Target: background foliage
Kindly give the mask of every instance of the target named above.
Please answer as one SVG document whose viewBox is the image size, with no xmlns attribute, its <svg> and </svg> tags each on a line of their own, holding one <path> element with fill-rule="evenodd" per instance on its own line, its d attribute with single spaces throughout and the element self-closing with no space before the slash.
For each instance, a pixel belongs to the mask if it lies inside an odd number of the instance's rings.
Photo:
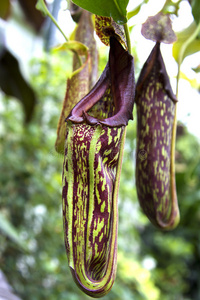
<svg viewBox="0 0 200 300">
<path fill-rule="evenodd" d="M 0 126 L 0 171 L 0 268 L 7 277 L 15 292 L 23 299 L 29 300 L 58 299 L 82 300 L 91 298 L 82 293 L 73 282 L 67 263 L 63 237 L 61 199 L 61 178 L 63 157 L 57 154 L 54 149 L 57 123 L 66 87 L 66 78 L 70 75 L 72 58 L 70 53 L 60 53 L 51 51 L 43 53 L 39 58 L 32 58 L 29 67 L 29 81 L 37 99 L 32 120 L 29 124 L 24 124 L 24 115 L 21 104 L 13 97 L 8 96 L 5 91 L 0 94 L 0 107 L 1 111 Z M 179 124 L 177 134 L 176 157 L 176 173 L 177 189 L 181 215 L 180 225 L 173 232 L 162 232 L 151 225 L 140 209 L 137 200 L 135 185 L 134 170 L 136 135 L 136 122 L 132 121 L 128 126 L 124 155 L 119 196 L 119 226 L 118 249 L 118 267 L 116 281 L 110 293 L 103 299 L 128 300 L 158 299 L 169 300 L 182 299 L 187 300 L 200 299 L 200 236 L 199 232 L 200 216 L 200 148 L 197 138 L 188 132 L 184 124 Z M 101 71 L 106 61 L 105 49 L 100 54 L 100 67 Z M 137 59 L 137 46 L 133 51 L 136 62 L 136 74 L 142 62 Z M 166 11 L 170 6 L 176 8 L 177 2 L 167 1 Z M 138 14 L 142 4 L 131 15 Z"/>
</svg>

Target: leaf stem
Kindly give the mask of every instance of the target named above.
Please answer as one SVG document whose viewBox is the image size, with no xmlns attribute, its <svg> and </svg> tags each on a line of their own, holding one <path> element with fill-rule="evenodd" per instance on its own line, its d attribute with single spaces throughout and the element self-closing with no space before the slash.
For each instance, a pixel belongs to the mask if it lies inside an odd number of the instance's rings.
<svg viewBox="0 0 200 300">
<path fill-rule="evenodd" d="M 124 30 L 126 38 L 127 46 L 129 52 L 131 55 L 131 44 L 129 31 L 127 23 L 126 23 L 122 26 L 124 26 Z"/>
<path fill-rule="evenodd" d="M 55 19 L 49 11 L 44 1 L 45 0 L 42 0 L 38 1 L 42 6 L 42 10 L 49 18 L 50 16 L 50 18 L 55 25 L 59 30 L 64 37 L 67 42 L 68 40 L 68 39 L 60 27 Z"/>
<path fill-rule="evenodd" d="M 68 39 L 62 30 L 53 16 L 49 11 L 44 1 L 45 0 L 38 0 L 36 6 L 37 9 L 43 12 L 46 16 L 50 17 L 50 18 L 55 25 L 64 37 L 67 43 L 68 41 Z M 78 53 L 74 50 L 70 50 L 73 52 L 77 59 L 80 67 L 82 66 L 82 62 L 81 58 Z"/>
</svg>

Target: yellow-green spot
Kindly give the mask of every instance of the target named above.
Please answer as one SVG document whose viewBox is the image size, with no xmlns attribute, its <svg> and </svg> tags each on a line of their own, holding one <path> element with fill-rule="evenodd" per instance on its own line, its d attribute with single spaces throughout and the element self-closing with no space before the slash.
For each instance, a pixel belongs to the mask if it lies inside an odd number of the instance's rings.
<svg viewBox="0 0 200 300">
<path fill-rule="evenodd" d="M 108 137 L 108 145 L 110 145 L 112 141 L 111 128 L 108 128 L 108 133 L 107 131 Z"/>
<path fill-rule="evenodd" d="M 106 204 L 104 200 L 103 202 L 100 209 L 101 213 L 103 213 L 105 209 Z"/>
</svg>

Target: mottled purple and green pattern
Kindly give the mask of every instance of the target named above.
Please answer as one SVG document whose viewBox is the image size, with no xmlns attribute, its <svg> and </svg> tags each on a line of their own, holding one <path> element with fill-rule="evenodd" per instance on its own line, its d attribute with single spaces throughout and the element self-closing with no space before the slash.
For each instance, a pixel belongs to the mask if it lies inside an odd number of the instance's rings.
<svg viewBox="0 0 200 300">
<path fill-rule="evenodd" d="M 160 44 L 157 43 L 151 53 L 141 72 L 136 88 L 137 122 L 137 145 L 136 168 L 136 184 L 138 197 L 144 212 L 154 224 L 164 229 L 171 229 L 175 227 L 179 221 L 179 213 L 176 193 L 174 167 L 174 138 L 175 122 L 176 98 L 172 91 L 161 54 L 160 49 Z"/>
<path fill-rule="evenodd" d="M 63 215 L 66 247 L 69 265 L 76 283 L 85 293 L 93 297 L 101 297 L 107 294 L 114 283 L 116 271 L 117 249 L 117 236 L 118 214 L 117 200 L 122 159 L 125 136 L 125 127 L 132 116 L 134 97 L 134 69 L 133 58 L 120 44 L 115 37 L 111 37 L 109 61 L 94 88 L 74 107 L 66 120 L 67 124 L 67 130 L 65 146 L 65 158 L 63 168 Z"/>
<path fill-rule="evenodd" d="M 94 297 L 101 297 L 107 293 L 111 288 L 114 282 L 116 270 L 117 244 L 117 221 L 118 217 L 117 202 L 117 198 L 121 161 L 119 160 L 121 143 L 124 131 L 124 127 L 118 128 L 111 128 L 100 125 L 92 126 L 84 124 L 76 125 L 72 123 L 68 125 L 63 176 L 63 209 L 65 240 L 69 265 L 76 281 L 83 291 Z"/>
</svg>

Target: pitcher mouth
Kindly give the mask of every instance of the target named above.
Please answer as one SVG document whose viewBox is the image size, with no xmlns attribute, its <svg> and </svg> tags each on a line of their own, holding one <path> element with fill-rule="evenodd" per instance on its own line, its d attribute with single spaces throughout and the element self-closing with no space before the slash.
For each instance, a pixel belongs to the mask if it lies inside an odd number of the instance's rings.
<svg viewBox="0 0 200 300">
<path fill-rule="evenodd" d="M 135 92 L 134 69 L 134 60 L 131 54 L 127 52 L 113 35 L 110 39 L 110 46 L 109 61 L 95 86 L 72 110 L 66 121 L 70 120 L 74 123 L 82 123 L 84 122 L 91 125 L 94 125 L 98 123 L 106 125 L 110 127 L 115 127 L 126 126 L 129 120 L 134 118 L 132 114 L 133 109 Z M 108 96 L 106 93 L 110 88 L 110 93 Z M 104 100 L 106 94 L 107 100 Z M 94 106 L 98 103 L 98 107 Z M 100 110 L 102 114 L 98 114 Z"/>
</svg>

